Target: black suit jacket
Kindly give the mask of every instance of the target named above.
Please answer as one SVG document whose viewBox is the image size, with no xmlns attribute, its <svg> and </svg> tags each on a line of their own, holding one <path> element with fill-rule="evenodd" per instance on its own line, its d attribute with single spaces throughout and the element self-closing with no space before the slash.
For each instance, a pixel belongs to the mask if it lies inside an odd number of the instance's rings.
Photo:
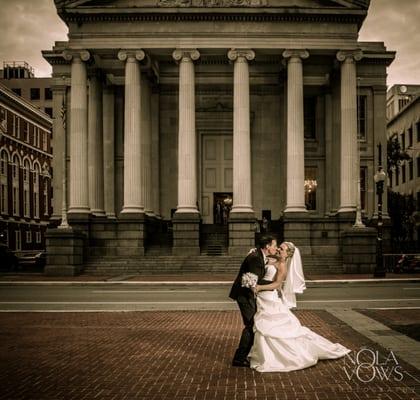
<svg viewBox="0 0 420 400">
<path fill-rule="evenodd" d="M 263 279 L 265 272 L 265 265 L 262 251 L 259 247 L 256 252 L 248 255 L 242 263 L 238 274 L 234 282 L 230 292 L 229 297 L 239 302 L 244 301 L 248 301 L 248 299 L 254 299 L 254 295 L 251 289 L 247 288 L 241 286 L 242 274 L 249 272 L 256 274 L 258 277 L 258 284 L 261 285 L 272 283 Z"/>
</svg>

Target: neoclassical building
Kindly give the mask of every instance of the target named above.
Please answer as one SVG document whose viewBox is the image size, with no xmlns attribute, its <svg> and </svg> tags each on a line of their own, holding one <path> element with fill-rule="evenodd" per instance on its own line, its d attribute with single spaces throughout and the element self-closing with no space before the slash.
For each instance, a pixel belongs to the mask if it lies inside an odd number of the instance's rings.
<svg viewBox="0 0 420 400">
<path fill-rule="evenodd" d="M 304 255 L 335 257 L 344 270 L 360 270 L 362 264 L 373 266 L 374 234 L 370 229 L 353 228 L 358 202 L 367 219 L 375 216 L 374 173 L 380 163 L 386 167 L 386 69 L 396 54 L 387 50 L 382 42 L 358 42 L 358 33 L 368 10 L 369 0 L 101 0 L 89 1 L 55 0 L 58 13 L 69 28 L 69 41 L 57 43 L 43 54 L 53 67 L 54 149 L 54 220 L 59 224 L 65 208 L 71 228 L 51 229 L 49 239 L 49 271 L 76 271 L 87 261 L 106 257 L 146 259 L 154 245 L 162 245 L 158 238 L 165 238 L 174 257 L 200 256 L 211 238 L 221 237 L 229 256 L 243 256 L 254 243 L 259 219 L 269 220 L 271 232 L 299 244 Z M 64 127 L 60 111 L 64 104 L 68 123 Z M 68 243 L 66 253 L 60 253 L 64 243 Z M 63 186 L 63 169 L 68 183 Z"/>
</svg>

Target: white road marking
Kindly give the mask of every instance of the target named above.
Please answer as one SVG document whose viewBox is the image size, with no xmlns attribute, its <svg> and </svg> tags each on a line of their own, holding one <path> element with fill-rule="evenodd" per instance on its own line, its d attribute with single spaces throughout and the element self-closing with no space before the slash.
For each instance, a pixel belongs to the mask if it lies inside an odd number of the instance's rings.
<svg viewBox="0 0 420 400">
<path fill-rule="evenodd" d="M 122 301 L 120 302 L 116 301 L 112 302 L 106 301 L 100 301 L 98 302 L 94 301 L 76 302 L 72 301 L 66 302 L 36 302 L 18 301 L 4 302 L 3 300 L 0 304 L 47 304 L 45 305 L 52 304 L 66 304 L 70 305 L 77 304 L 81 304 L 85 305 L 94 304 L 99 305 L 104 304 L 124 304 L 128 305 L 133 304 L 235 304 L 231 301 L 200 301 L 196 302 L 186 301 L 148 301 L 126 302 Z"/>
<path fill-rule="evenodd" d="M 373 308 L 368 308 L 366 309 L 373 310 L 397 310 L 402 309 L 413 310 L 420 309 L 420 307 L 375 307 Z"/>
<path fill-rule="evenodd" d="M 125 290 L 127 291 L 121 290 L 114 290 L 110 289 L 108 290 L 94 290 L 90 292 L 95 293 L 154 293 L 204 293 L 208 291 L 206 290 L 170 290 L 172 289 L 164 290 Z"/>
<path fill-rule="evenodd" d="M 297 302 L 300 303 L 316 303 L 323 302 L 327 303 L 334 302 L 341 302 L 345 303 L 350 302 L 374 302 L 395 301 L 420 301 L 420 298 L 401 298 L 399 299 L 339 299 L 315 300 L 301 300 Z"/>
</svg>

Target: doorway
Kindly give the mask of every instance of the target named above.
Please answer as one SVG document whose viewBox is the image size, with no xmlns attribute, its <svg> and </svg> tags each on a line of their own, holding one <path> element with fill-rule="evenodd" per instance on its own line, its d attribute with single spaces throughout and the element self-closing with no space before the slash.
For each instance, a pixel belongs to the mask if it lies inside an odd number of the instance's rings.
<svg viewBox="0 0 420 400">
<path fill-rule="evenodd" d="M 222 224 L 224 220 L 223 213 L 229 213 L 232 202 L 233 180 L 233 139 L 232 135 L 220 134 L 203 134 L 201 144 L 201 215 L 204 224 L 213 224 L 217 223 Z"/>
</svg>

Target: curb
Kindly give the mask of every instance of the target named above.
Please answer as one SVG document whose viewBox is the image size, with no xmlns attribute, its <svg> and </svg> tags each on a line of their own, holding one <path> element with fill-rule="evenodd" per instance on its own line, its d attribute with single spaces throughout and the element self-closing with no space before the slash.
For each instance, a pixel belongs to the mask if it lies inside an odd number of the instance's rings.
<svg viewBox="0 0 420 400">
<path fill-rule="evenodd" d="M 92 286 L 115 285 L 146 285 L 151 286 L 166 285 L 181 286 L 199 285 L 201 286 L 232 285 L 233 281 L 148 281 L 115 281 L 112 280 L 108 281 L 0 281 L 0 286 L 83 286 Z M 402 283 L 420 283 L 420 278 L 402 278 L 400 279 L 359 279 L 337 280 L 307 280 L 306 283 L 307 287 L 326 287 L 347 285 L 358 286 L 377 284 L 384 284 L 401 282 Z"/>
</svg>

